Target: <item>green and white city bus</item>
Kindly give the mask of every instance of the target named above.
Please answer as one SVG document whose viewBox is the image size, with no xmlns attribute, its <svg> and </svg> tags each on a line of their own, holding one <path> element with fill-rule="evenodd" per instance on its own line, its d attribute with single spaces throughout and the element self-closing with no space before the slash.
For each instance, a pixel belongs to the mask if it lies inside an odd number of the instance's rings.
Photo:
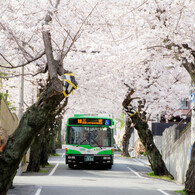
<svg viewBox="0 0 195 195">
<path fill-rule="evenodd" d="M 88 164 L 103 165 L 108 168 L 112 168 L 113 163 L 114 147 L 113 148 L 114 142 L 114 123 L 113 119 L 108 117 L 94 116 L 86 116 L 82 114 L 77 114 L 73 116 L 75 117 L 68 118 L 67 122 L 66 133 L 66 146 L 65 150 L 66 154 L 66 164 L 68 164 L 69 168 L 73 168 L 75 165 Z"/>
</svg>

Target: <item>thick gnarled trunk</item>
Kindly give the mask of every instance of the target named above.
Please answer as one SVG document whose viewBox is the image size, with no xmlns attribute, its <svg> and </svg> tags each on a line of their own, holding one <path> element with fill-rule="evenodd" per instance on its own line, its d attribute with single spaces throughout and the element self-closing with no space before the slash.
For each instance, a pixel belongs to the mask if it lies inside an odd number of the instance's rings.
<svg viewBox="0 0 195 195">
<path fill-rule="evenodd" d="M 129 144 L 129 140 L 131 136 L 131 121 L 129 117 L 126 117 L 125 126 L 125 132 L 123 136 L 122 143 L 122 151 L 121 155 L 124 156 L 128 157 L 130 156 L 128 150 Z"/>
<path fill-rule="evenodd" d="M 136 115 L 132 116 L 132 121 L 134 125 L 135 123 L 135 129 L 137 129 L 138 134 L 141 141 L 145 148 L 147 155 L 149 161 L 151 165 L 151 167 L 155 174 L 160 176 L 165 175 L 166 175 L 173 179 L 173 177 L 169 172 L 166 167 L 161 155 L 155 144 L 154 145 L 153 137 L 152 133 L 148 126 L 147 122 L 141 119 L 138 114 L 134 114 Z"/>
<path fill-rule="evenodd" d="M 56 139 L 57 137 L 56 144 L 56 148 L 61 149 L 62 147 L 61 134 L 62 124 L 62 120 L 59 120 L 57 132 L 57 136 Z"/>
<path fill-rule="evenodd" d="M 127 95 L 122 104 L 125 112 L 131 119 L 135 129 L 137 130 L 139 137 L 141 141 L 145 148 L 147 155 L 149 161 L 151 165 L 151 167 L 155 174 L 160 176 L 165 175 L 169 176 L 170 178 L 174 178 L 173 177 L 169 172 L 166 167 L 161 155 L 154 143 L 153 138 L 152 132 L 150 131 L 146 120 L 142 119 L 139 113 L 134 110 L 130 103 L 135 98 L 131 98 L 131 96 L 134 92 L 134 90 L 129 90 L 128 94 Z"/>
<path fill-rule="evenodd" d="M 47 138 L 48 137 L 44 138 L 42 143 L 41 150 L 40 163 L 43 168 L 47 165 L 49 165 L 48 161 L 49 157 L 48 146 L 48 142 Z"/>
<path fill-rule="evenodd" d="M 55 111 L 57 107 L 64 98 L 63 94 L 56 92 L 55 87 L 60 82 L 55 80 L 49 84 L 48 84 L 47 88 L 42 94 L 39 100 L 34 104 L 30 107 L 28 109 L 24 114 L 17 128 L 14 133 L 10 136 L 6 145 L 0 157 L 0 195 L 4 195 L 6 194 L 19 166 L 19 164 L 23 156 L 31 144 L 31 143 L 34 138 L 44 126 L 48 119 L 52 117 L 53 112 Z M 61 86 L 61 81 L 60 84 Z"/>
<path fill-rule="evenodd" d="M 44 129 L 43 127 L 38 135 L 37 134 L 30 148 L 30 156 L 29 163 L 27 169 L 28 172 L 39 172 L 40 168 L 40 161 L 41 153 L 42 147 L 41 149 L 42 141 L 44 138 Z"/>
<path fill-rule="evenodd" d="M 50 138 L 49 145 L 49 149 L 48 149 L 50 154 L 54 155 L 56 152 L 56 134 L 55 130 L 56 130 L 54 126 L 52 129 L 52 133 L 53 132 L 51 137 Z"/>
</svg>

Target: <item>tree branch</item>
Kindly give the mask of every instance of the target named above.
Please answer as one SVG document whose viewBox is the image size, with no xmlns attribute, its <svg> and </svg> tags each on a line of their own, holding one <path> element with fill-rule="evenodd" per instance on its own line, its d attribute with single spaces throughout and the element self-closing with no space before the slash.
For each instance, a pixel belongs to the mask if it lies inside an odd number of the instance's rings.
<svg viewBox="0 0 195 195">
<path fill-rule="evenodd" d="M 62 53 L 60 60 L 61 64 L 62 63 L 67 54 L 68 54 L 74 43 L 78 38 L 79 34 L 82 29 L 83 26 L 87 20 L 91 15 L 96 7 L 98 3 L 92 8 L 92 10 L 91 11 L 84 20 L 78 30 L 73 38 L 71 43 L 65 53 L 62 52 Z"/>
<path fill-rule="evenodd" d="M 11 66 L 10 69 L 11 68 L 15 67 L 3 56 L 0 52 L 0 56 Z M 0 67 L 7 68 L 9 67 L 6 67 L 2 65 L 0 65 Z"/>
<path fill-rule="evenodd" d="M 0 24 L 4 31 L 6 31 L 10 34 L 10 38 L 15 41 L 15 42 L 18 46 L 20 50 L 20 52 L 21 50 L 23 54 L 25 59 L 27 60 L 29 59 L 25 56 L 29 56 L 30 58 L 34 58 L 30 55 L 32 54 L 30 54 L 24 49 L 25 48 L 21 46 L 18 40 L 15 36 L 13 32 L 7 27 L 7 29 L 0 21 Z"/>
<path fill-rule="evenodd" d="M 39 74 L 43 73 L 43 71 L 41 71 L 34 74 L 30 73 L 22 74 L 20 74 L 8 76 L 3 77 L 1 75 L 0 78 L 5 79 L 18 77 L 22 75 L 25 76 L 33 76 L 33 77 Z"/>
<path fill-rule="evenodd" d="M 45 53 L 45 51 L 43 52 L 38 56 L 31 60 L 29 60 L 25 63 L 17 66 L 13 66 L 0 52 L 0 54 L 7 63 L 10 63 L 8 64 L 12 67 L 8 67 L 6 66 L 0 65 L 0 67 L 4 68 L 11 69 L 22 67 L 23 67 L 41 58 Z"/>
</svg>

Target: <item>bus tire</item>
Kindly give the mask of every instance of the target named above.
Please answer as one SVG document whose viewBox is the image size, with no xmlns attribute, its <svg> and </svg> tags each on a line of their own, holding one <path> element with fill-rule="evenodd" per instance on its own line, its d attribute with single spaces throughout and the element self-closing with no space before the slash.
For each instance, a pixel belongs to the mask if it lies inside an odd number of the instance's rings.
<svg viewBox="0 0 195 195">
<path fill-rule="evenodd" d="M 112 168 L 112 164 L 108 164 L 106 167 L 108 168 L 106 169 L 111 169 Z"/>
<path fill-rule="evenodd" d="M 74 168 L 74 164 L 68 164 L 68 166 L 71 170 L 72 169 Z"/>
</svg>

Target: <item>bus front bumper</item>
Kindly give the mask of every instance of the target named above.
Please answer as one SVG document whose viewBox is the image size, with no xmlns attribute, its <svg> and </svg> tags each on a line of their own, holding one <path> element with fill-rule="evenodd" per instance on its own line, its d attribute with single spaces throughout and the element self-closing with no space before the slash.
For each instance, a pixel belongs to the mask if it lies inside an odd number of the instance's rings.
<svg viewBox="0 0 195 195">
<path fill-rule="evenodd" d="M 75 154 L 77 155 L 70 154 L 66 154 L 66 164 L 92 164 L 107 165 L 105 164 L 113 165 L 113 155 L 95 155 Z"/>
</svg>

